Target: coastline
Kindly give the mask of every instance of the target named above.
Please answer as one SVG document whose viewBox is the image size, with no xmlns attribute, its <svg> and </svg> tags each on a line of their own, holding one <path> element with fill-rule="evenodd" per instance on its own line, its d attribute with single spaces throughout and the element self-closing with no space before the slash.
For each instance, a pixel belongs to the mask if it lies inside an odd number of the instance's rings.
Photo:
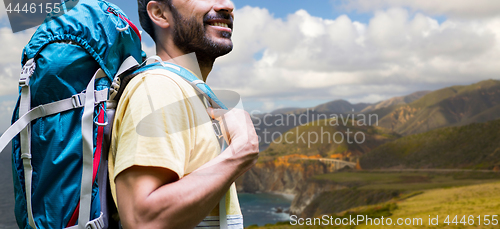
<svg viewBox="0 0 500 229">
<path fill-rule="evenodd" d="M 294 197 L 295 199 L 296 194 L 285 193 L 281 192 L 268 192 L 266 193 L 278 195 L 282 196 L 288 200 L 293 201 Z"/>
<path fill-rule="evenodd" d="M 267 192 L 259 191 L 257 191 L 252 193 L 250 192 L 238 192 L 238 194 L 270 194 L 279 195 L 283 197 L 288 200 L 293 201 L 293 200 L 297 194 L 293 194 L 284 192 L 271 191 Z"/>
</svg>

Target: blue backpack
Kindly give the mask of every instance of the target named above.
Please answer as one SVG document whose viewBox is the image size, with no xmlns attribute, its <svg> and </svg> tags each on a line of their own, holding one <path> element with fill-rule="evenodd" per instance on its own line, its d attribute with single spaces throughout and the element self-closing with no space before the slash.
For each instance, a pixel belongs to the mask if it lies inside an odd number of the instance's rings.
<svg viewBox="0 0 500 229">
<path fill-rule="evenodd" d="M 15 197 L 15 213 L 19 228 L 113 228 L 119 226 L 111 218 L 114 206 L 108 189 L 107 158 L 111 126 L 117 101 L 112 99 L 120 89 L 119 82 L 124 76 L 156 68 L 166 68 L 185 79 L 210 101 L 215 108 L 226 108 L 206 85 L 182 67 L 164 63 L 144 66 L 137 64 L 145 58 L 141 48 L 139 31 L 118 7 L 102 0 L 67 0 L 61 7 L 60 14 L 49 14 L 43 24 L 39 27 L 23 50 L 19 97 L 12 119 L 12 125 L 0 138 L 0 152 L 12 138 L 13 148 L 12 162 Z M 72 9 L 64 14 L 64 10 L 70 4 Z"/>
<path fill-rule="evenodd" d="M 108 90 L 114 78 L 127 58 L 142 61 L 140 33 L 119 8 L 113 4 L 100 0 L 67 0 L 61 6 L 58 14 L 51 13 L 39 27 L 23 50 L 22 61 L 23 66 L 19 82 L 20 94 L 12 119 L 13 124 L 3 135 L 0 141 L 0 150 L 12 139 L 13 147 L 12 161 L 15 198 L 15 214 L 19 228 L 108 228 L 106 192 L 98 190 L 107 184 L 106 166 L 107 149 L 103 147 L 108 95 Z M 66 8 L 72 9 L 64 14 Z"/>
</svg>

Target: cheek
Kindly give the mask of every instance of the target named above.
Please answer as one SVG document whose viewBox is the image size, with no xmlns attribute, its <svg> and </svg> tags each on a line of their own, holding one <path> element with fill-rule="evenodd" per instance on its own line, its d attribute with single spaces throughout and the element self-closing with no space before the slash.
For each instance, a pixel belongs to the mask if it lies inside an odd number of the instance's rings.
<svg viewBox="0 0 500 229">
<path fill-rule="evenodd" d="M 181 13 L 185 13 L 186 16 L 195 18 L 198 20 L 203 21 L 203 18 L 212 10 L 212 6 L 216 3 L 210 3 L 213 1 L 199 0 L 188 1 L 192 4 L 186 4 L 186 7 L 183 8 L 183 12 Z"/>
</svg>

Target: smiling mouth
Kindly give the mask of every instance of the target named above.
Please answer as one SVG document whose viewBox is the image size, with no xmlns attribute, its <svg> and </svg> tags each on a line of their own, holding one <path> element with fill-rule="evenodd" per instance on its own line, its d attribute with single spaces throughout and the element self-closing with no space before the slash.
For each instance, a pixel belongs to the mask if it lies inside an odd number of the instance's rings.
<svg viewBox="0 0 500 229">
<path fill-rule="evenodd" d="M 227 28 L 229 28 L 229 25 L 225 23 L 219 22 L 213 22 L 208 24 L 212 26 L 217 26 Z"/>
</svg>

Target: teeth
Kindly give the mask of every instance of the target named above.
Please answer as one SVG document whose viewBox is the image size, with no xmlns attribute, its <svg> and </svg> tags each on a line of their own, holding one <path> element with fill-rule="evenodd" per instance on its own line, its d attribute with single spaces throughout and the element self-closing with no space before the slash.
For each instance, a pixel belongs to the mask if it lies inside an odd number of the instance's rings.
<svg viewBox="0 0 500 229">
<path fill-rule="evenodd" d="M 228 25 L 226 23 L 214 22 L 216 23 L 212 23 L 212 25 L 222 27 L 228 28 Z"/>
</svg>

